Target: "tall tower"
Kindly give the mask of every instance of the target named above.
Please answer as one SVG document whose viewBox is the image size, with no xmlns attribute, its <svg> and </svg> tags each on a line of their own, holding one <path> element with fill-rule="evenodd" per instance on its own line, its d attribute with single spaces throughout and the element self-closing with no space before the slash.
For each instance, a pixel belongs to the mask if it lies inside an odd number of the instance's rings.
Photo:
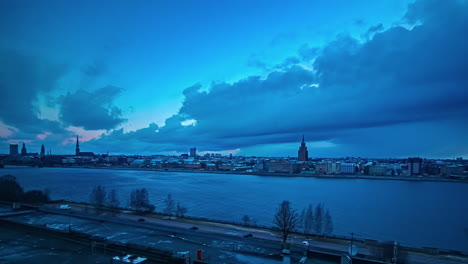
<svg viewBox="0 0 468 264">
<path fill-rule="evenodd" d="M 298 160 L 301 161 L 307 161 L 308 159 L 308 151 L 305 143 L 304 136 L 303 136 L 302 140 L 301 145 L 298 151 Z"/>
<path fill-rule="evenodd" d="M 40 153 L 40 157 L 44 157 L 45 155 L 45 148 L 43 144 L 42 144 Z"/>
<path fill-rule="evenodd" d="M 21 155 L 24 156 L 28 155 L 27 154 L 27 152 L 24 141 L 23 144 L 21 151 Z"/>
<path fill-rule="evenodd" d="M 413 175 L 421 175 L 422 161 L 422 159 L 417 157 L 413 157 L 415 158 L 408 158 L 407 165 L 408 163 L 408 172 L 410 176 Z"/>
<path fill-rule="evenodd" d="M 190 148 L 190 157 L 196 157 L 196 147 L 192 148 Z"/>
<path fill-rule="evenodd" d="M 16 143 L 10 143 L 10 156 L 17 156 L 19 154 L 18 151 L 18 144 Z"/>
<path fill-rule="evenodd" d="M 79 142 L 78 135 L 76 137 L 76 151 L 75 155 L 78 156 L 80 152 Z"/>
</svg>

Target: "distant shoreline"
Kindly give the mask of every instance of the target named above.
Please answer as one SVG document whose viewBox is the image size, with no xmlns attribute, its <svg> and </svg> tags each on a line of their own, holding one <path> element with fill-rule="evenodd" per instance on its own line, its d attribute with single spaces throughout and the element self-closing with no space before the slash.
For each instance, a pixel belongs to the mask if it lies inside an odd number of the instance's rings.
<svg viewBox="0 0 468 264">
<path fill-rule="evenodd" d="M 138 171 L 170 172 L 181 173 L 205 173 L 225 175 L 246 175 L 266 177 L 303 177 L 310 178 L 333 179 L 345 179 L 354 180 L 358 179 L 371 180 L 390 180 L 405 181 L 428 182 L 440 182 L 463 183 L 468 183 L 467 179 L 454 179 L 439 177 L 426 177 L 382 176 L 374 176 L 358 174 L 332 175 L 320 175 L 305 173 L 300 174 L 280 173 L 269 173 L 247 172 L 219 171 L 184 169 L 167 169 L 145 168 L 116 167 L 101 167 L 79 166 L 58 166 L 56 167 L 43 167 L 46 168 L 70 168 L 93 169 L 121 170 Z M 26 166 L 11 166 L 9 165 L 4 168 L 13 167 L 28 167 Z"/>
</svg>

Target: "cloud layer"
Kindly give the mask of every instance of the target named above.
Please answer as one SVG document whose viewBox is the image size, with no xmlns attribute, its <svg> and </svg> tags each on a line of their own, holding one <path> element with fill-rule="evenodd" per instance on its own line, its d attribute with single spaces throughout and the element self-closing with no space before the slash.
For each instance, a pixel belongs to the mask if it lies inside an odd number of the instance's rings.
<svg viewBox="0 0 468 264">
<path fill-rule="evenodd" d="M 185 152 L 190 147 L 197 146 L 199 150 L 216 151 L 239 149 L 254 150 L 256 146 L 264 153 L 270 153 L 267 148 L 298 142 L 304 133 L 308 141 L 326 142 L 328 153 L 356 153 L 377 155 L 379 142 L 387 142 L 383 150 L 394 155 L 410 153 L 431 153 L 421 142 L 432 142 L 434 154 L 442 146 L 450 146 L 444 153 L 456 155 L 468 155 L 467 147 L 453 142 L 464 142 L 468 112 L 468 45 L 466 35 L 468 31 L 468 1 L 446 1 L 426 0 L 410 4 L 405 15 L 390 28 L 378 23 L 365 30 L 359 40 L 343 33 L 319 48 L 311 43 L 300 44 L 296 54 L 291 54 L 281 63 L 270 65 L 253 56 L 246 63 L 269 72 L 263 76 L 248 76 L 236 82 L 215 81 L 207 88 L 198 83 L 184 89 L 182 107 L 162 125 L 152 123 L 153 117 L 148 115 L 148 127 L 129 132 L 125 126 L 127 119 L 116 100 L 124 90 L 117 86 L 95 81 L 111 72 L 110 63 L 98 60 L 89 64 L 81 62 L 76 70 L 82 79 L 81 85 L 71 88 L 57 85 L 70 68 L 13 50 L 0 50 L 0 98 L 9 98 L 0 104 L 0 120 L 5 126 L 0 131 L 3 140 L 46 138 L 67 143 L 71 135 L 69 126 L 90 131 L 107 131 L 99 137 L 87 143 L 87 148 L 95 152 L 132 153 Z M 56 119 L 42 119 L 36 101 L 41 94 L 53 99 L 49 105 L 56 110 Z M 402 147 L 400 152 L 391 150 L 399 141 Z M 446 134 L 458 135 L 444 141 Z M 427 129 L 431 126 L 441 126 L 437 129 Z M 423 138 L 414 130 L 424 133 Z"/>
<path fill-rule="evenodd" d="M 114 128 L 126 120 L 126 119 L 122 117 L 122 109 L 121 109 L 113 104 L 114 99 L 122 92 L 122 88 L 111 86 L 106 86 L 91 92 L 81 89 L 73 93 L 69 93 L 61 99 L 60 116 L 61 120 L 66 124 L 79 127 L 82 127 L 87 130 L 96 130 L 103 129 L 108 130 Z"/>
<path fill-rule="evenodd" d="M 382 24 L 370 27 L 366 34 L 366 40 L 360 40 L 344 35 L 338 36 L 334 41 L 319 49 L 304 46 L 298 51 L 299 55 L 288 59 L 265 77 L 251 76 L 234 83 L 213 83 L 208 91 L 202 91 L 200 85 L 189 86 L 184 92 L 185 99 L 179 113 L 166 121 L 166 126 L 160 128 L 153 125 L 141 130 L 127 134 L 117 131 L 95 142 L 109 144 L 123 138 L 136 140 L 153 147 L 152 151 L 173 150 L 183 151 L 192 145 L 211 150 L 235 149 L 260 144 L 296 142 L 302 133 L 310 140 L 317 141 L 325 140 L 353 145 L 352 136 L 358 131 L 364 135 L 376 128 L 388 127 L 390 129 L 379 129 L 378 137 L 383 141 L 394 136 L 396 126 L 402 131 L 410 129 L 414 124 L 450 120 L 465 122 L 468 115 L 468 44 L 465 35 L 468 30 L 468 5 L 466 1 L 418 1 L 408 7 L 407 13 L 400 22 L 403 26 L 395 26 L 385 29 Z M 182 126 L 181 121 L 195 119 L 197 124 L 190 126 Z M 403 145 L 412 140 L 401 137 Z"/>
</svg>

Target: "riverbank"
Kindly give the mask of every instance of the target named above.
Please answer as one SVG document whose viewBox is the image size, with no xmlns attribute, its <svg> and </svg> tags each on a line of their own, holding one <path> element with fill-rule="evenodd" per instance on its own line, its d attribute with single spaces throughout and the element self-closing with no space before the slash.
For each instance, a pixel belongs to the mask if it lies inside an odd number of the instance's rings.
<svg viewBox="0 0 468 264">
<path fill-rule="evenodd" d="M 290 177 L 288 178 L 296 177 L 311 178 L 334 179 L 344 179 L 355 180 L 359 179 L 370 180 L 379 180 L 402 181 L 431 182 L 440 182 L 463 183 L 468 183 L 468 177 L 459 176 L 461 178 L 431 177 L 426 177 L 420 176 L 416 177 L 412 176 L 378 176 L 358 174 L 328 175 L 320 175 L 308 173 L 277 173 L 255 172 L 231 171 L 218 171 L 206 170 L 184 169 L 178 169 L 174 168 L 170 169 L 145 168 L 129 167 L 101 167 L 79 166 L 62 166 L 56 168 L 68 168 L 91 169 L 125 170 L 130 171 L 148 171 L 161 172 L 184 173 L 198 173 L 226 175 L 246 175 L 268 177 Z M 5 168 L 12 167 L 17 167 L 15 166 L 8 166 Z M 55 167 L 47 167 L 51 169 Z"/>
</svg>

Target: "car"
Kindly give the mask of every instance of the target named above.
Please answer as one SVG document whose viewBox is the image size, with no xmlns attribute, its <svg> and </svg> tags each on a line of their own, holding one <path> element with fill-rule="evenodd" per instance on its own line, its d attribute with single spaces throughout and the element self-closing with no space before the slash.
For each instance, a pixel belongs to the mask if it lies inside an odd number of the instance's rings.
<svg viewBox="0 0 468 264">
<path fill-rule="evenodd" d="M 309 242 L 307 241 L 302 241 L 302 245 L 307 246 L 309 246 Z"/>
<path fill-rule="evenodd" d="M 192 230 L 197 230 L 200 229 L 196 226 L 193 226 L 189 229 Z"/>
<path fill-rule="evenodd" d="M 140 222 L 144 222 L 146 220 L 144 218 L 140 218 L 136 221 Z"/>
<path fill-rule="evenodd" d="M 242 237 L 249 238 L 254 236 L 250 233 L 245 235 Z"/>
</svg>

